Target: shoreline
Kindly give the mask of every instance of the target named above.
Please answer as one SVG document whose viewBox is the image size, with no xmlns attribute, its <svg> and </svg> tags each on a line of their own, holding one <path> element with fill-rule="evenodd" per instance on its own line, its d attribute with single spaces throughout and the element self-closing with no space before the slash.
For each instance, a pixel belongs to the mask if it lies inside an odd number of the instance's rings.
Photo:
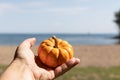
<svg viewBox="0 0 120 80">
<path fill-rule="evenodd" d="M 81 62 L 76 66 L 83 67 L 87 67 L 91 66 L 100 67 L 107 67 L 116 66 L 120 66 L 120 45 L 73 45 L 74 51 L 74 56 L 78 58 L 80 58 Z M 11 62 L 14 56 L 14 53 L 17 47 L 18 46 L 8 46 L 10 45 L 6 46 L 7 45 L 3 46 L 0 46 L 0 65 L 9 65 Z M 38 45 L 36 45 L 31 48 L 32 50 L 35 54 L 36 55 L 37 55 L 37 51 Z"/>
</svg>

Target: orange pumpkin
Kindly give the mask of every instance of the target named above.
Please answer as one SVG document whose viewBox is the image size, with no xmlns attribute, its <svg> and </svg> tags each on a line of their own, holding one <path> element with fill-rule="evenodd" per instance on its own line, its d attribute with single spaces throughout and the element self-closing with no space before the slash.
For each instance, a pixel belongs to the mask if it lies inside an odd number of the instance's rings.
<svg viewBox="0 0 120 80">
<path fill-rule="evenodd" d="M 42 62 L 44 64 L 50 67 L 54 67 L 53 68 L 58 66 L 64 63 L 73 57 L 73 48 L 67 41 L 63 40 L 60 39 L 55 37 L 55 36 L 52 37 L 47 40 L 44 40 L 40 45 L 38 49 L 38 56 Z"/>
</svg>

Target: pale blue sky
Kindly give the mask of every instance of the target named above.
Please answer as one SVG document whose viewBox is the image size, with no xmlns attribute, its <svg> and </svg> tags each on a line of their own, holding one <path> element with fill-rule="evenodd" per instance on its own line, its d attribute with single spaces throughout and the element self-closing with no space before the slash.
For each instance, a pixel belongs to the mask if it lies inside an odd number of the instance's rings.
<svg viewBox="0 0 120 80">
<path fill-rule="evenodd" d="M 120 0 L 0 0 L 0 33 L 117 33 L 117 25 L 113 22 L 114 18 L 114 13 L 120 9 Z"/>
</svg>

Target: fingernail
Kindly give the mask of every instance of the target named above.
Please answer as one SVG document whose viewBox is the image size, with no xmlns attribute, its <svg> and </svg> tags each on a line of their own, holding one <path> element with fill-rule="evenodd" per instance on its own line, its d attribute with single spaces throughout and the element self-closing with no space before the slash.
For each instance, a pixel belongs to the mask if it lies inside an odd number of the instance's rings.
<svg viewBox="0 0 120 80">
<path fill-rule="evenodd" d="M 76 62 L 79 63 L 80 63 L 80 59 L 78 58 L 76 58 Z"/>
</svg>

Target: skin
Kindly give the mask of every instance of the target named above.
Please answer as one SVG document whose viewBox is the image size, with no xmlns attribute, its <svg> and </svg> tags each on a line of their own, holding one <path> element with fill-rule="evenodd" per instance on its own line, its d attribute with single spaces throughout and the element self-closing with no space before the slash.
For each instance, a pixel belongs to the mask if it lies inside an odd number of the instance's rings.
<svg viewBox="0 0 120 80">
<path fill-rule="evenodd" d="M 45 66 L 41 63 L 40 62 L 39 58 L 36 56 L 34 54 L 30 48 L 33 46 L 36 41 L 36 39 L 34 38 L 29 38 L 31 39 L 27 39 L 24 41 L 17 47 L 13 61 L 11 63 L 2 74 L 0 77 L 0 80 L 52 80 L 58 77 L 68 71 L 80 62 L 80 59 L 76 58 L 73 58 L 65 63 L 59 66 L 54 69 L 49 68 Z"/>
</svg>

